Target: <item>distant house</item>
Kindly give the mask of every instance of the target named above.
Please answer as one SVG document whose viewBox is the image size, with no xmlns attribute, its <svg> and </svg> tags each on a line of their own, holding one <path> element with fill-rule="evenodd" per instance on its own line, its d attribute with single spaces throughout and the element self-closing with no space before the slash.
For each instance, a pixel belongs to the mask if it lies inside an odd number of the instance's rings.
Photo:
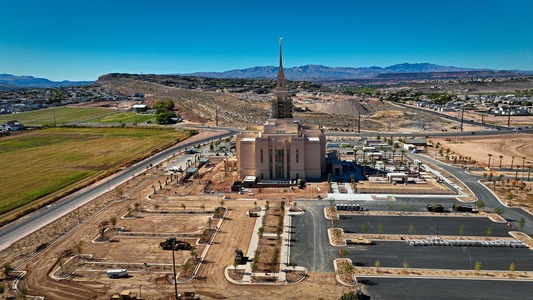
<svg viewBox="0 0 533 300">
<path fill-rule="evenodd" d="M 132 95 L 131 94 L 131 99 L 135 101 L 143 101 L 144 99 L 144 94 L 140 93 L 136 93 Z"/>
<path fill-rule="evenodd" d="M 146 111 L 147 109 L 147 105 L 143 104 L 136 104 L 132 106 L 132 109 L 138 111 L 136 112 Z"/>
<path fill-rule="evenodd" d="M 405 141 L 406 144 L 408 144 L 416 146 L 427 146 L 427 140 L 425 139 L 411 139 L 407 138 Z"/>
</svg>

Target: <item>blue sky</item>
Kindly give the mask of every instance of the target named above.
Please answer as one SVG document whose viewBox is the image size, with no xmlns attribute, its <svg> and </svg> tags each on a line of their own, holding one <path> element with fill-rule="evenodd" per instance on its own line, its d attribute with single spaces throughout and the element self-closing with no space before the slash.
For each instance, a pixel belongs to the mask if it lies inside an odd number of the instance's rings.
<svg viewBox="0 0 533 300">
<path fill-rule="evenodd" d="M 278 38 L 284 36 L 284 67 L 311 64 L 354 67 L 385 66 L 406 62 L 415 63 L 423 62 L 464 67 L 533 70 L 533 0 L 460 0 L 402 1 L 398 0 L 348 1 L 270 1 L 192 0 L 177 1 L 97 0 L 53 1 L 0 0 L 0 73 L 41 77 L 57 80 L 96 80 L 98 76 L 112 72 L 169 74 L 202 71 L 219 71 L 277 64 Z"/>
</svg>

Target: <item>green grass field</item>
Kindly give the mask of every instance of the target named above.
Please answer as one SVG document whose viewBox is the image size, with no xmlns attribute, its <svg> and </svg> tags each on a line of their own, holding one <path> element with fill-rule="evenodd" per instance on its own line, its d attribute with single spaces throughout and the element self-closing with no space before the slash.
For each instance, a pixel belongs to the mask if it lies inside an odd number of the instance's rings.
<svg viewBox="0 0 533 300">
<path fill-rule="evenodd" d="M 96 174 L 119 166 L 142 154 L 146 153 L 155 147 L 170 144 L 187 137 L 187 133 L 170 130 L 127 128 L 51 128 L 0 138 L 0 214 L 10 211 Z"/>
<path fill-rule="evenodd" d="M 87 121 L 87 123 L 115 124 L 124 123 L 126 124 L 143 123 L 149 120 L 154 119 L 155 121 L 155 115 L 151 114 L 139 114 L 135 115 L 135 112 L 118 112 L 114 114 L 96 118 Z"/>
<path fill-rule="evenodd" d="M 0 124 L 12 120 L 17 120 L 26 126 L 39 125 L 54 125 L 54 117 L 57 125 L 94 119 L 95 118 L 102 117 L 116 113 L 116 111 L 100 108 L 89 108 L 67 107 L 56 107 L 54 108 L 44 109 L 20 113 L 19 114 L 1 115 L 0 118 Z"/>
</svg>

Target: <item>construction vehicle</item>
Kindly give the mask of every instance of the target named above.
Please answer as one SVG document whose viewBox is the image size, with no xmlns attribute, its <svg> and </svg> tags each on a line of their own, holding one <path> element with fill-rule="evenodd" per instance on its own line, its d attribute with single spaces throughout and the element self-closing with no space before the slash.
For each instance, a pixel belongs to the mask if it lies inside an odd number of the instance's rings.
<svg viewBox="0 0 533 300">
<path fill-rule="evenodd" d="M 113 300 L 117 299 L 124 300 L 136 300 L 137 298 L 135 294 L 134 296 L 130 290 L 124 290 L 117 294 L 114 295 L 110 298 Z"/>
<path fill-rule="evenodd" d="M 191 250 L 191 246 L 190 243 L 182 241 L 176 240 L 176 238 L 174 237 L 170 237 L 160 242 L 160 247 L 164 250 Z"/>
<path fill-rule="evenodd" d="M 245 258 L 242 250 L 238 249 L 236 250 L 235 251 L 235 259 L 233 260 L 239 264 L 244 264 L 246 263 L 246 259 Z"/>
</svg>

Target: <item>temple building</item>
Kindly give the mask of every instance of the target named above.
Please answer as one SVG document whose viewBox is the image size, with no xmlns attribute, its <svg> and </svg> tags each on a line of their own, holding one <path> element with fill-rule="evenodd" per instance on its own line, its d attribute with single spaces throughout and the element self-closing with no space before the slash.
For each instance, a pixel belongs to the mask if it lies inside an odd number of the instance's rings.
<svg viewBox="0 0 533 300">
<path fill-rule="evenodd" d="M 317 126 L 302 126 L 293 117 L 293 106 L 289 91 L 286 85 L 282 62 L 282 44 L 280 38 L 280 50 L 279 67 L 277 77 L 277 84 L 271 104 L 271 113 L 270 117 L 263 126 L 254 126 L 248 127 L 236 136 L 236 142 L 237 158 L 239 177 L 253 176 L 260 180 L 289 180 L 304 179 L 309 181 L 318 180 L 324 177 L 326 168 L 326 160 L 325 153 L 326 139 L 323 130 Z"/>
</svg>

